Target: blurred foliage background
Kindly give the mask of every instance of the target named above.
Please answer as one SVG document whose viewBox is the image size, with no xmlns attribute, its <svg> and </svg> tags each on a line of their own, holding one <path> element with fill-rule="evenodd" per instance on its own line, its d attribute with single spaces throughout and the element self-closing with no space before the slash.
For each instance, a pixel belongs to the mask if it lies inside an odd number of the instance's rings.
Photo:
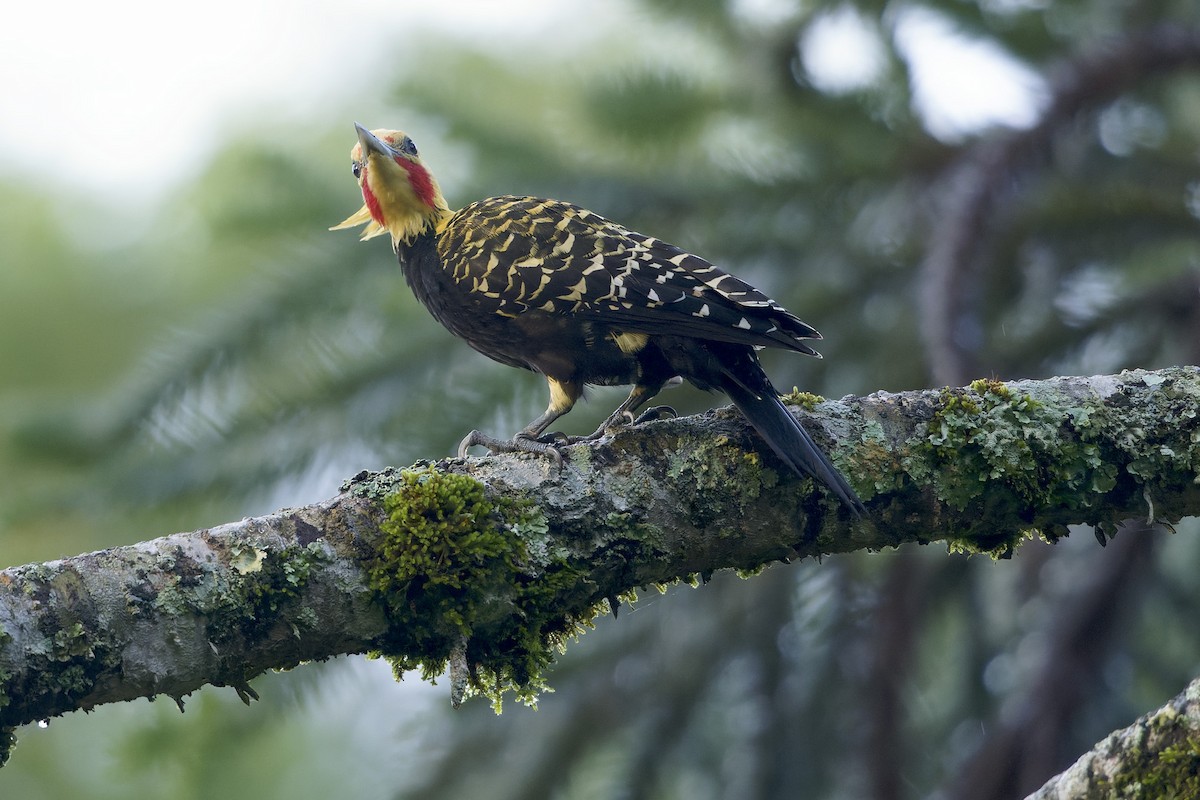
<svg viewBox="0 0 1200 800">
<path fill-rule="evenodd" d="M 439 328 L 408 294 L 387 244 L 325 232 L 360 204 L 347 162 L 355 115 L 370 127 L 402 127 L 414 137 L 453 205 L 491 194 L 528 193 L 568 199 L 707 256 L 759 286 L 825 333 L 824 361 L 766 355 L 775 382 L 833 396 L 961 383 L 985 375 L 1009 379 L 1200 363 L 1200 19 L 1185 0 L 836 2 L 639 0 L 540 47 L 428 31 L 386 72 L 354 83 L 340 100 L 281 130 L 268 116 L 248 120 L 136 224 L 84 192 L 0 174 L 0 554 L 7 565 L 112 546 L 325 498 L 357 470 L 446 455 L 471 427 L 511 434 L 544 407 L 544 382 L 478 357 Z M 647 597 L 617 621 L 605 620 L 564 655 L 538 712 L 515 706 L 498 717 L 482 702 L 451 715 L 444 687 L 392 683 L 386 666 L 354 657 L 257 679 L 263 702 L 245 709 L 227 689 L 197 692 L 182 716 L 169 702 L 104 708 L 24 730 L 11 764 L 0 772 L 0 797 L 40 798 L 365 797 L 422 798 L 1015 798 L 1034 789 L 1100 738 L 1175 694 L 1200 668 L 1198 526 L 1186 519 L 1175 535 L 1133 523 L 1102 550 L 1086 530 L 1053 547 L 1030 541 L 1007 563 L 953 556 L 937 546 L 804 563 Z M 1005 66 L 1027 76 L 1030 104 L 1016 127 L 966 125 L 925 96 L 935 78 L 991 91 L 987 71 Z M 567 419 L 571 432 L 590 431 L 624 392 L 601 390 Z M 931 76 L 914 31 L 932 29 L 956 47 Z M 724 401 L 678 388 L 668 401 L 686 413 Z"/>
</svg>

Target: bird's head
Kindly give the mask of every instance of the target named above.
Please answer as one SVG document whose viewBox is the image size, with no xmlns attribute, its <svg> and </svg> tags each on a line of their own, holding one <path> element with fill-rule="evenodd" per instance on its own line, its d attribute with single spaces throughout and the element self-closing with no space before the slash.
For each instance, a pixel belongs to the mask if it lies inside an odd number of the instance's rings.
<svg viewBox="0 0 1200 800">
<path fill-rule="evenodd" d="M 351 150 L 352 168 L 362 192 L 364 204 L 357 212 L 330 230 L 337 230 L 362 225 L 361 240 L 386 233 L 390 234 L 394 245 L 407 240 L 438 222 L 449 213 L 447 204 L 433 176 L 423 165 L 413 141 L 401 131 L 379 129 L 372 132 L 355 122 L 359 140 Z"/>
</svg>

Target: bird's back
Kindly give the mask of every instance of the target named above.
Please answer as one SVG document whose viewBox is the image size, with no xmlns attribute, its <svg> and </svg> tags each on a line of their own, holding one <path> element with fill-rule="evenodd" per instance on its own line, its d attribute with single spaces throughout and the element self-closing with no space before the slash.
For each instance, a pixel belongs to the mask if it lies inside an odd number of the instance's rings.
<svg viewBox="0 0 1200 800">
<path fill-rule="evenodd" d="M 559 201 L 527 197 L 502 196 L 474 202 L 452 215 L 436 232 L 436 255 L 456 291 L 469 298 L 474 311 L 511 319 L 527 315 L 564 317 L 616 331 L 785 348 L 815 354 L 804 340 L 820 338 L 818 333 L 758 290 L 704 260 L 664 241 L 629 230 L 579 206 Z"/>
</svg>

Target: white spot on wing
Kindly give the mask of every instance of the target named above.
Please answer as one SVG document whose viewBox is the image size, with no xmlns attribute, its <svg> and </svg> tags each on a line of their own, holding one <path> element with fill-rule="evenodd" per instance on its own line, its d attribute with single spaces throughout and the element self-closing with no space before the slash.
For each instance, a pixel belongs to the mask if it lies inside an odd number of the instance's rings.
<svg viewBox="0 0 1200 800">
<path fill-rule="evenodd" d="M 558 245 L 556 245 L 553 252 L 557 254 L 565 254 L 570 252 L 574 245 L 575 237 L 573 233 L 569 233 Z"/>
</svg>

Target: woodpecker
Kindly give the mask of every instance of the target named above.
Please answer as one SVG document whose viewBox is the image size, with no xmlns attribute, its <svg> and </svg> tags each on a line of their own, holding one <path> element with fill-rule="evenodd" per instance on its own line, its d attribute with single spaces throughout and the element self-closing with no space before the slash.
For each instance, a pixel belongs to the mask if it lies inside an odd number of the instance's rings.
<svg viewBox="0 0 1200 800">
<path fill-rule="evenodd" d="M 473 431 L 460 443 L 459 457 L 478 444 L 493 452 L 524 451 L 547 454 L 561 461 L 558 445 L 594 439 L 617 427 L 675 414 L 668 406 L 653 408 L 635 419 L 634 414 L 665 387 L 684 378 L 702 390 L 722 390 L 781 459 L 798 474 L 815 477 L 858 516 L 866 511 L 852 488 L 781 401 L 758 359 L 756 350 L 771 346 L 820 357 L 805 341 L 822 338 L 818 332 L 752 286 L 676 246 L 628 229 L 571 203 L 532 197 L 503 196 L 480 200 L 453 212 L 410 137 L 398 130 L 370 130 L 356 123 L 358 140 L 351 150 L 352 167 L 365 204 L 332 231 L 362 225 L 361 240 L 389 234 L 405 278 L 417 298 L 450 332 L 495 361 L 541 373 L 548 383 L 550 398 L 547 410 L 508 441 Z M 574 407 L 587 385 L 633 385 L 629 395 L 593 434 L 581 438 L 545 433 L 551 424 Z"/>
</svg>

